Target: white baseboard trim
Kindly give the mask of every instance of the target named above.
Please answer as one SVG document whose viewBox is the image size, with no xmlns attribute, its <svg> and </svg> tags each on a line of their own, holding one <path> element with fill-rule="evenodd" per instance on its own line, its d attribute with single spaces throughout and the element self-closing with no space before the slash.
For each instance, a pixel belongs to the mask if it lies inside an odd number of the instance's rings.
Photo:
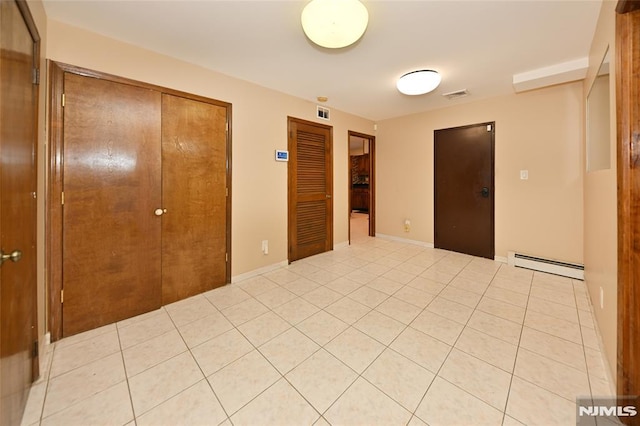
<svg viewBox="0 0 640 426">
<path fill-rule="evenodd" d="M 349 241 L 344 241 L 336 244 L 334 244 L 333 249 L 336 250 L 342 249 L 348 247 L 349 245 Z"/>
<path fill-rule="evenodd" d="M 587 289 L 589 305 L 590 305 L 592 318 L 594 325 L 595 332 L 597 337 L 599 349 L 604 362 L 604 368 L 610 387 L 610 395 L 617 395 L 617 380 L 615 368 L 616 368 L 614 363 L 612 371 L 612 366 L 605 350 L 604 342 L 601 334 L 598 322 L 595 316 L 593 307 L 591 299 L 588 288 L 585 281 L 585 286 Z"/>
<path fill-rule="evenodd" d="M 265 266 L 245 273 L 234 276 L 232 276 L 231 281 L 232 283 L 236 283 L 274 270 L 284 267 L 288 265 L 288 261 L 284 260 L 275 264 Z"/>
<path fill-rule="evenodd" d="M 395 236 L 377 233 L 376 232 L 376 237 L 388 240 L 412 244 L 428 248 L 434 248 L 434 244 L 426 242 L 415 240 L 403 238 Z"/>
<path fill-rule="evenodd" d="M 508 259 L 507 257 L 499 256 L 494 256 L 494 260 L 501 263 L 508 264 Z"/>
</svg>

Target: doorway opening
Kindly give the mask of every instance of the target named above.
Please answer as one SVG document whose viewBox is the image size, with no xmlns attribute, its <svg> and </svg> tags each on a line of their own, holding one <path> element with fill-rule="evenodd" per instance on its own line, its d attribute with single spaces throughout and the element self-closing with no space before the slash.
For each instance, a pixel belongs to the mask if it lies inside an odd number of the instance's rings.
<svg viewBox="0 0 640 426">
<path fill-rule="evenodd" d="M 375 236 L 375 136 L 349 131 L 349 243 Z"/>
</svg>

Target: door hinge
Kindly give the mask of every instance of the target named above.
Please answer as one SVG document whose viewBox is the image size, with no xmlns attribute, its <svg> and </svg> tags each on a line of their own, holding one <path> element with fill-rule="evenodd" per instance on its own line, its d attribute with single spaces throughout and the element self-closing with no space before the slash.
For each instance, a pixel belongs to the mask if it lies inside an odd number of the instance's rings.
<svg viewBox="0 0 640 426">
<path fill-rule="evenodd" d="M 228 262 L 229 260 L 228 253 L 225 253 L 225 261 Z"/>
<path fill-rule="evenodd" d="M 64 290 L 62 289 L 60 293 L 60 303 L 62 304 L 64 301 Z"/>
<path fill-rule="evenodd" d="M 40 69 L 34 67 L 32 70 L 32 81 L 34 85 L 39 85 L 40 83 Z"/>
<path fill-rule="evenodd" d="M 225 124 L 225 129 L 227 133 L 229 130 L 229 124 L 227 121 Z"/>
<path fill-rule="evenodd" d="M 62 107 L 65 107 L 65 94 L 63 93 L 61 97 L 61 103 Z"/>
<path fill-rule="evenodd" d="M 492 126 L 493 125 L 489 124 L 487 126 L 487 132 L 491 132 L 492 130 Z"/>
<path fill-rule="evenodd" d="M 38 357 L 39 353 L 39 349 L 38 340 L 35 340 L 33 346 L 33 357 Z"/>
<path fill-rule="evenodd" d="M 62 191 L 61 194 L 61 205 L 64 205 L 65 203 L 64 191 Z"/>
</svg>

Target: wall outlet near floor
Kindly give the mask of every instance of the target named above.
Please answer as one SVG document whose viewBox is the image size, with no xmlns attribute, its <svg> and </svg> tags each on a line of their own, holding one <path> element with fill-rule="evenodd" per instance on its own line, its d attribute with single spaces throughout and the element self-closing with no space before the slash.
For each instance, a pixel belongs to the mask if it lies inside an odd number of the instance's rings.
<svg viewBox="0 0 640 426">
<path fill-rule="evenodd" d="M 268 253 L 268 240 L 262 240 L 262 250 L 263 254 L 267 255 Z"/>
<path fill-rule="evenodd" d="M 409 232 L 410 230 L 411 223 L 409 219 L 405 219 L 404 224 L 404 232 Z"/>
<path fill-rule="evenodd" d="M 604 301 L 604 294 L 603 289 L 604 288 L 600 287 L 600 308 L 603 309 Z"/>
</svg>

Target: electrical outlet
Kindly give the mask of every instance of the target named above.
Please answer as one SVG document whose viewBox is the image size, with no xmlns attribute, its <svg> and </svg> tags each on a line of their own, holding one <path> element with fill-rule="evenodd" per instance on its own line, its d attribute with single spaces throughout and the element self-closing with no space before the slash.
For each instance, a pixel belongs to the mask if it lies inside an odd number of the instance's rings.
<svg viewBox="0 0 640 426">
<path fill-rule="evenodd" d="M 262 250 L 263 254 L 267 255 L 268 253 L 268 240 L 262 240 Z"/>
<path fill-rule="evenodd" d="M 528 170 L 520 170 L 520 179 L 523 180 L 528 180 Z"/>
<path fill-rule="evenodd" d="M 404 232 L 408 232 L 407 233 L 411 230 L 410 229 L 411 224 L 409 219 L 405 219 L 404 224 Z"/>
<path fill-rule="evenodd" d="M 603 309 L 604 303 L 604 294 L 603 289 L 604 288 L 600 287 L 600 308 Z"/>
</svg>

